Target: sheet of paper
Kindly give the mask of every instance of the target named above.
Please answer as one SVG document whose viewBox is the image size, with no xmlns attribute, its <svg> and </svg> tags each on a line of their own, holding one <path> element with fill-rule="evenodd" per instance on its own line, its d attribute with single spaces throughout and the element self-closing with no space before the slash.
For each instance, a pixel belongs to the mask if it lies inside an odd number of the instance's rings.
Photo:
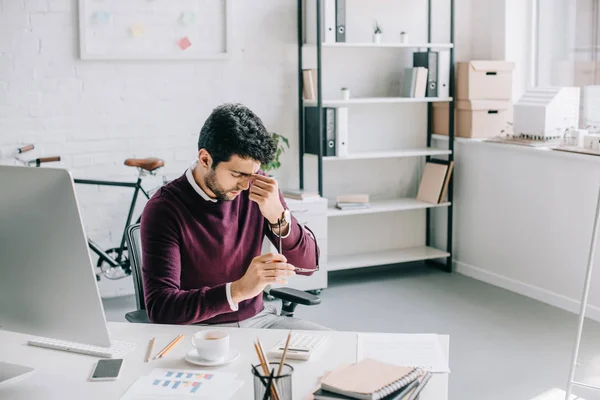
<svg viewBox="0 0 600 400">
<path fill-rule="evenodd" d="M 437 335 L 433 334 L 415 335 L 405 334 L 407 335 L 392 335 L 375 333 L 373 334 L 359 334 L 357 354 L 358 360 L 366 358 L 370 358 L 400 366 L 420 367 L 425 370 L 435 373 L 446 373 L 450 372 L 447 358 L 444 354 Z"/>
<path fill-rule="evenodd" d="M 213 384 L 228 384 L 236 379 L 237 373 L 220 372 L 191 369 L 181 369 L 159 368 L 154 368 L 149 375 L 150 377 L 168 379 L 189 380 L 205 382 Z"/>
<path fill-rule="evenodd" d="M 169 379 L 160 378 L 149 376 L 144 376 L 137 379 L 121 398 L 121 400 L 150 400 L 201 399 L 221 399 L 226 400 L 232 397 L 243 385 L 244 381 L 232 381 L 226 384 L 212 384 L 212 382 L 187 380 Z"/>
<path fill-rule="evenodd" d="M 243 381 L 236 380 L 238 374 L 234 373 L 207 371 L 191 369 L 154 368 L 148 376 L 140 377 L 130 388 L 120 400 L 141 400 L 150 399 L 157 400 L 187 398 L 214 399 L 228 399 L 243 386 Z"/>
</svg>

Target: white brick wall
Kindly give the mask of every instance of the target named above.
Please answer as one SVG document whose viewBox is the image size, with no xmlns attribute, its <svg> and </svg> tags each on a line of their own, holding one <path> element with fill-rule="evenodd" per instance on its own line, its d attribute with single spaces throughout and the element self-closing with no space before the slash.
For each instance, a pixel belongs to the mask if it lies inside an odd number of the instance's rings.
<svg viewBox="0 0 600 400">
<path fill-rule="evenodd" d="M 158 156 L 166 160 L 165 173 L 172 177 L 180 175 L 195 154 L 197 136 L 204 120 L 215 106 L 226 101 L 242 101 L 261 116 L 268 129 L 286 134 L 296 143 L 296 59 L 290 56 L 295 48 L 295 0 L 260 0 L 260 8 L 254 2 L 235 0 L 232 14 L 233 40 L 232 59 L 225 61 L 185 61 L 127 62 L 81 61 L 78 56 L 77 0 L 0 0 L 0 156 L 20 144 L 32 142 L 36 144 L 36 155 L 62 155 L 62 166 L 71 170 L 75 177 L 101 178 L 135 181 L 136 170 L 123 166 L 124 158 L 131 157 Z M 90 236 L 105 247 L 118 245 L 132 193 L 127 189 L 77 186 L 86 229 Z M 281 177 L 297 181 L 297 155 L 293 151 L 286 155 Z M 122 286 L 100 284 L 103 295 L 131 292 L 131 283 L 128 279 Z M 155 180 L 147 182 L 149 188 L 157 184 Z"/>
<path fill-rule="evenodd" d="M 226 61 L 114 61 L 81 61 L 78 57 L 77 0 L 0 0 L 0 157 L 18 144 L 32 142 L 37 146 L 37 154 L 62 155 L 64 167 L 70 169 L 75 177 L 135 180 L 136 170 L 122 166 L 126 157 L 158 156 L 166 159 L 165 173 L 172 177 L 180 175 L 195 154 L 197 137 L 204 120 L 216 105 L 228 101 L 244 102 L 262 118 L 269 130 L 284 134 L 290 139 L 291 150 L 284 155 L 278 177 L 282 185 L 297 186 L 297 129 L 296 0 L 232 0 L 232 57 Z M 398 68 L 396 55 L 386 51 L 357 50 L 353 53 L 328 49 L 324 54 L 324 65 L 327 77 L 323 93 L 338 96 L 340 86 L 353 85 L 353 95 L 360 95 L 360 83 L 370 95 L 380 89 L 390 95 L 387 83 Z M 353 25 L 349 30 L 357 41 L 369 41 L 372 20 L 378 18 L 386 27 L 386 40 L 392 41 L 402 29 L 410 31 L 411 42 L 425 41 L 425 3 L 419 6 L 411 0 L 391 3 L 387 0 L 351 0 L 349 18 Z M 123 228 L 129 193 L 126 189 L 78 186 L 78 191 L 86 228 L 91 237 L 104 246 L 116 246 Z M 387 136 L 401 138 L 417 135 L 424 140 L 423 123 L 414 131 L 415 108 L 399 107 L 384 111 L 379 108 L 357 108 L 352 128 L 355 148 L 373 146 L 371 134 L 395 132 Z M 457 60 L 469 59 L 471 31 L 470 14 L 471 0 L 459 0 L 457 4 Z M 448 0 L 435 0 L 434 6 L 440 22 L 434 32 L 434 42 L 447 40 Z M 340 177 L 348 178 L 351 186 L 375 178 L 369 165 L 350 177 L 342 169 Z M 104 294 L 131 291 L 131 284 L 126 280 L 125 287 L 112 284 L 101 288 Z M 330 168 L 328 173 L 339 177 L 334 169 Z M 354 68 L 339 68 L 340 63 Z M 413 6 L 415 13 L 405 12 Z"/>
</svg>

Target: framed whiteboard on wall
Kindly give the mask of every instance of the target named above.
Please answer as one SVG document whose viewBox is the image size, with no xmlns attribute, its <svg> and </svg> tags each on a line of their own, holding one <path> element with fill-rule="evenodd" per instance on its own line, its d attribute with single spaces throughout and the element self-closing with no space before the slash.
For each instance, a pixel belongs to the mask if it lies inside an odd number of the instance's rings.
<svg viewBox="0 0 600 400">
<path fill-rule="evenodd" d="M 230 42 L 231 38 L 230 30 L 231 0 L 79 0 L 80 57 L 84 60 L 159 60 L 178 59 L 182 60 L 207 59 L 227 59 L 231 48 Z"/>
</svg>

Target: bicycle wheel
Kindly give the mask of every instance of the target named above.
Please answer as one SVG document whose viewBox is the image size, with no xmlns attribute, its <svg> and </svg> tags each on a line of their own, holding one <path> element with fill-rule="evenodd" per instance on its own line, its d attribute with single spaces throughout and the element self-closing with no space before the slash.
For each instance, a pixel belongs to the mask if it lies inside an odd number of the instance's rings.
<svg viewBox="0 0 600 400">
<path fill-rule="evenodd" d="M 120 267 L 115 268 L 111 266 L 107 263 L 101 258 L 98 259 L 97 266 L 102 271 L 101 275 L 105 276 L 107 279 L 111 279 L 113 280 L 125 278 L 131 274 L 131 270 L 130 263 L 128 255 L 128 251 L 125 246 L 121 258 Z M 106 249 L 106 253 L 111 257 L 116 259 L 120 248 L 115 248 Z M 119 269 L 122 271 L 115 271 Z"/>
</svg>

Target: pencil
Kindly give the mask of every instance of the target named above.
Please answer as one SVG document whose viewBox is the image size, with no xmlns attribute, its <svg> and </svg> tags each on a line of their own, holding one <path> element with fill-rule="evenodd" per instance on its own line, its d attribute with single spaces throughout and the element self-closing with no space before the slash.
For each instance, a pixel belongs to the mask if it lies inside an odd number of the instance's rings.
<svg viewBox="0 0 600 400">
<path fill-rule="evenodd" d="M 154 357 L 154 359 L 161 358 L 173 347 L 183 338 L 183 335 L 179 335 L 174 339 Z"/>
<path fill-rule="evenodd" d="M 148 362 L 150 359 L 152 352 L 155 340 L 155 337 L 153 337 L 150 341 L 148 347 L 147 353 L 146 355 L 145 362 Z"/>
<path fill-rule="evenodd" d="M 277 374 L 277 378 L 281 376 L 281 374 L 287 353 L 291 337 L 291 330 L 290 333 L 288 335 L 286 343 L 282 356 Z"/>
<path fill-rule="evenodd" d="M 163 357 L 167 355 L 179 342 L 183 340 L 184 336 L 185 335 L 180 335 L 173 343 L 168 346 L 160 357 L 162 358 Z"/>
<path fill-rule="evenodd" d="M 269 363 L 266 355 L 263 350 L 260 340 L 257 339 L 257 343 L 255 343 L 255 348 L 263 370 L 265 377 L 274 375 L 274 368 L 269 374 Z M 273 384 L 270 389 L 272 394 L 272 399 L 278 400 L 280 397 L 277 386 Z"/>
</svg>

